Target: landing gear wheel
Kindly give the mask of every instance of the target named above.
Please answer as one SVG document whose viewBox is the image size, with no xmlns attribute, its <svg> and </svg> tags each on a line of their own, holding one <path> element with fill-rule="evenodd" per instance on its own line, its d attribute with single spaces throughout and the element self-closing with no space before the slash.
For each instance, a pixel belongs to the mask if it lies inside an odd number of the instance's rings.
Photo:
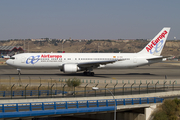
<svg viewBox="0 0 180 120">
<path fill-rule="evenodd" d="M 21 75 L 21 73 L 22 72 L 18 71 L 18 75 Z"/>
<path fill-rule="evenodd" d="M 91 72 L 87 72 L 87 76 L 90 76 L 91 74 Z"/>
<path fill-rule="evenodd" d="M 20 69 L 16 69 L 18 70 L 18 75 L 21 75 L 21 73 Z"/>
<path fill-rule="evenodd" d="M 94 76 L 94 72 L 85 72 L 82 74 L 89 76 Z"/>
<path fill-rule="evenodd" d="M 87 72 L 83 72 L 84 75 L 87 75 Z"/>
<path fill-rule="evenodd" d="M 92 75 L 90 76 L 94 76 L 94 72 L 89 73 Z"/>
</svg>

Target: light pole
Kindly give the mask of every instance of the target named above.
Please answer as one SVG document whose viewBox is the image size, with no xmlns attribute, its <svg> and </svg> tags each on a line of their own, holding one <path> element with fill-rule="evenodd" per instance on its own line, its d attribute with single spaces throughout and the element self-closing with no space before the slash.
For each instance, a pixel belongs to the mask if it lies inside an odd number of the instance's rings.
<svg viewBox="0 0 180 120">
<path fill-rule="evenodd" d="M 114 120 L 116 120 L 116 103 L 115 98 L 113 94 L 109 89 L 105 88 L 105 90 L 108 90 L 111 94 L 114 100 Z M 98 90 L 100 88 L 96 87 L 92 87 L 92 90 Z"/>
</svg>

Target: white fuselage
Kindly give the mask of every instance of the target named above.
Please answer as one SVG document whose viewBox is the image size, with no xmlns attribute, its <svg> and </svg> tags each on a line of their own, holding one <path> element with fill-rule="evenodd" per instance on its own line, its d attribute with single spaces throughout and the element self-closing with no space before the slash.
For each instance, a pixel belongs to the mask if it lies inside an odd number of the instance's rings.
<svg viewBox="0 0 180 120">
<path fill-rule="evenodd" d="M 24 54 L 20 54 L 13 56 L 16 59 L 9 59 L 6 63 L 17 68 L 18 69 L 49 69 L 59 69 L 57 68 L 61 69 L 61 67 L 65 64 L 75 64 L 101 61 L 105 61 L 113 59 L 117 59 L 121 61 L 117 61 L 114 63 L 110 63 L 105 65 L 101 65 L 97 68 L 131 68 L 140 66 L 152 63 L 148 62 L 147 58 L 153 58 L 156 56 L 150 55 L 146 56 L 141 54 L 135 53 L 22 53 Z M 34 57 L 32 60 L 32 56 Z"/>
</svg>

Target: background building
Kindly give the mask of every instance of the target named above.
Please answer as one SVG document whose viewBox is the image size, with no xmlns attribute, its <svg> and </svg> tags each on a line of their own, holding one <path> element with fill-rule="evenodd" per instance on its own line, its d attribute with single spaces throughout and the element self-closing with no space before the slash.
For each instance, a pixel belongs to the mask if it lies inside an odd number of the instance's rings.
<svg viewBox="0 0 180 120">
<path fill-rule="evenodd" d="M 0 46 L 0 54 L 5 56 L 9 55 L 7 56 L 12 56 L 12 55 L 20 53 L 24 53 L 24 51 L 21 47 L 17 46 Z"/>
</svg>

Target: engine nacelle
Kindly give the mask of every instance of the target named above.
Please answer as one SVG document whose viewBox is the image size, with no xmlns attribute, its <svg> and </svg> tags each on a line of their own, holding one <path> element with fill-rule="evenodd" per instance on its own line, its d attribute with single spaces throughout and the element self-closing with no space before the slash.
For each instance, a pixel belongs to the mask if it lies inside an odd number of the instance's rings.
<svg viewBox="0 0 180 120">
<path fill-rule="evenodd" d="M 64 73 L 76 73 L 77 72 L 79 68 L 78 68 L 77 64 L 65 64 L 64 63 L 63 68 Z"/>
</svg>

